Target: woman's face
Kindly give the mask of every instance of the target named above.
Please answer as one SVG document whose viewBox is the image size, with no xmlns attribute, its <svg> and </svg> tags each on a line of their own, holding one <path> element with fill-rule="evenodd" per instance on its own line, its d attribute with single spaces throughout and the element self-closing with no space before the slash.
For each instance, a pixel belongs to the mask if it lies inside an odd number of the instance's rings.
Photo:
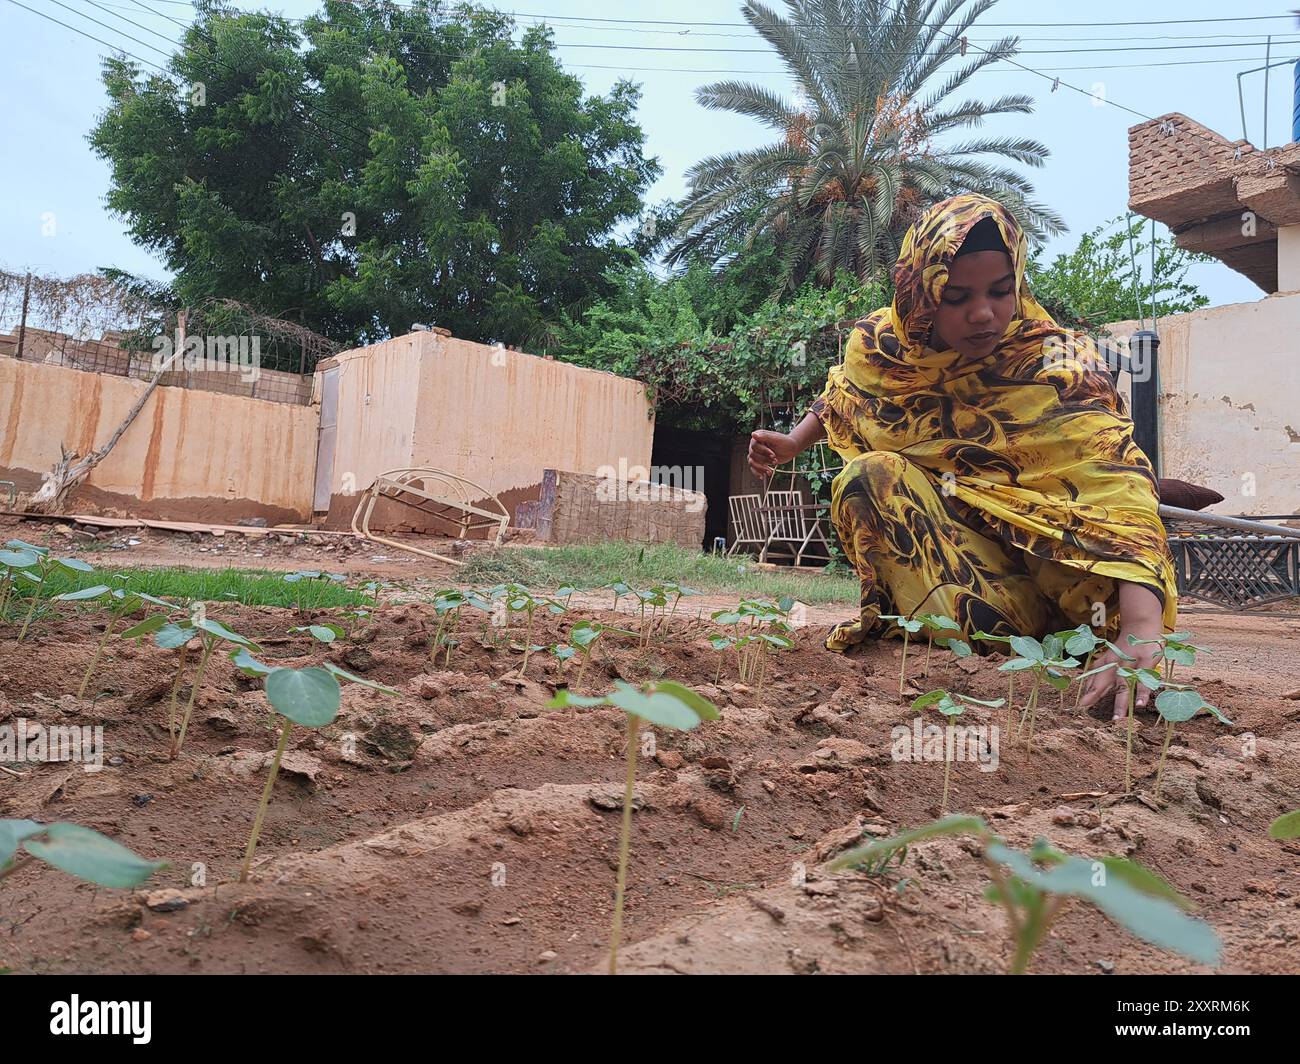
<svg viewBox="0 0 1300 1064">
<path fill-rule="evenodd" d="M 967 359 L 987 356 L 995 349 L 1013 318 L 1016 307 L 1014 269 L 1010 256 L 1004 252 L 991 250 L 971 253 L 954 258 L 933 322 L 932 347 L 936 350 L 954 349 Z"/>
</svg>

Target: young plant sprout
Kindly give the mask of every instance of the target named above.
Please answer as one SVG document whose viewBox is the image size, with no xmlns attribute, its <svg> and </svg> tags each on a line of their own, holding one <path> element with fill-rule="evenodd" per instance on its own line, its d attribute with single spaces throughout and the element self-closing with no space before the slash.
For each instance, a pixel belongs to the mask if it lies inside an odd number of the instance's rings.
<svg viewBox="0 0 1300 1064">
<path fill-rule="evenodd" d="M 17 575 L 30 584 L 36 585 L 31 591 L 29 607 L 16 641 L 23 643 L 41 598 L 41 589 L 58 570 L 69 572 L 91 573 L 95 570 L 86 562 L 73 558 L 54 558 L 50 556 L 48 549 L 16 540 L 6 542 L 6 555 L 19 554 L 18 565 L 11 561 L 7 562 L 7 569 L 17 569 Z"/>
<path fill-rule="evenodd" d="M 602 697 L 583 697 L 560 689 L 546 707 L 551 709 L 579 706 L 609 705 L 623 710 L 627 716 L 628 731 L 626 761 L 627 765 L 611 945 L 609 973 L 617 975 L 617 954 L 621 937 L 637 753 L 640 721 L 645 720 L 651 724 L 684 731 L 693 729 L 704 720 L 717 720 L 720 716 L 716 707 L 693 690 L 676 683 L 665 681 L 651 683 L 640 689 L 619 680 L 614 691 Z"/>
<path fill-rule="evenodd" d="M 472 600 L 470 595 L 457 589 L 446 589 L 436 593 L 433 602 L 435 611 L 439 619 L 437 628 L 430 644 L 430 660 L 436 660 L 438 651 L 443 645 L 443 634 L 449 623 L 454 632 L 461 608 Z M 444 669 L 449 663 L 453 640 L 446 642 Z M 485 607 L 490 610 L 490 604 Z"/>
<path fill-rule="evenodd" d="M 110 888 L 134 888 L 146 881 L 152 874 L 164 866 L 166 862 L 145 860 L 122 845 L 91 829 L 71 823 L 42 824 L 29 820 L 0 820 L 0 881 L 37 859 L 80 879 Z M 19 848 L 25 852 L 19 857 Z"/>
<path fill-rule="evenodd" d="M 910 635 L 919 633 L 925 626 L 921 619 L 912 619 L 899 615 L 885 615 L 881 614 L 880 619 L 886 621 L 894 621 L 897 627 L 903 630 L 902 660 L 900 670 L 899 695 L 903 696 L 906 678 L 906 659 Z"/>
<path fill-rule="evenodd" d="M 675 614 L 680 600 L 684 597 L 692 597 L 702 595 L 701 591 L 669 581 L 656 586 L 666 596 L 672 596 L 673 601 L 667 616 L 662 618 L 662 627 L 665 628 Z"/>
<path fill-rule="evenodd" d="M 1172 679 L 1174 665 L 1194 665 L 1197 652 L 1211 653 L 1207 648 L 1197 646 L 1187 641 L 1191 637 L 1191 633 L 1181 632 L 1173 632 L 1162 636 L 1157 639 L 1141 640 L 1129 635 L 1129 643 L 1134 646 L 1146 643 L 1156 643 L 1161 649 L 1161 658 L 1164 664 L 1164 674 L 1163 679 L 1167 682 Z"/>
<path fill-rule="evenodd" d="M 1092 670 L 1093 675 L 1115 666 L 1119 679 L 1127 686 L 1128 692 L 1126 737 L 1125 795 L 1132 795 L 1131 776 L 1132 743 L 1135 715 L 1136 691 L 1139 683 L 1153 691 L 1158 690 L 1162 685 L 1160 674 L 1155 668 L 1132 668 L 1112 663 Z M 1135 660 L 1127 655 L 1121 655 L 1131 661 Z M 1112 650 L 1117 653 L 1122 653 L 1112 646 Z"/>
<path fill-rule="evenodd" d="M 86 689 L 107 643 L 121 619 L 148 604 L 162 607 L 170 612 L 177 608 L 170 603 L 145 593 L 111 588 L 106 585 L 95 585 L 89 588 L 56 596 L 56 600 L 78 602 L 97 602 L 107 604 L 109 611 L 109 619 L 103 635 L 97 645 L 77 692 L 77 698 L 84 698 Z"/>
<path fill-rule="evenodd" d="M 531 652 L 545 648 L 533 645 L 531 639 L 534 624 L 534 615 L 539 608 L 544 608 L 555 615 L 565 612 L 565 607 L 554 600 L 534 596 L 527 588 L 516 584 L 511 584 L 506 586 L 506 601 L 508 612 L 524 612 L 527 616 L 527 624 L 524 636 L 524 657 L 519 670 L 520 677 L 524 676 Z"/>
<path fill-rule="evenodd" d="M 641 649 L 648 648 L 655 623 L 656 610 L 661 610 L 667 607 L 667 595 L 662 587 L 657 586 L 649 589 L 632 589 L 632 595 L 640 601 L 640 613 L 641 627 L 638 645 Z M 646 606 L 650 606 L 650 617 L 646 617 Z"/>
<path fill-rule="evenodd" d="M 292 634 L 307 633 L 321 643 L 330 644 L 343 637 L 346 633 L 342 626 L 329 622 L 317 622 L 312 624 L 292 627 L 287 630 Z"/>
<path fill-rule="evenodd" d="M 619 602 L 621 598 L 632 593 L 631 587 L 625 582 L 622 580 L 603 585 L 603 589 L 607 589 L 613 592 L 613 596 L 612 610 L 617 611 Z"/>
<path fill-rule="evenodd" d="M 571 649 L 582 655 L 578 673 L 572 688 L 577 691 L 582 685 L 582 681 L 598 640 L 606 633 L 635 637 L 636 633 L 604 624 L 594 620 L 582 620 L 572 626 L 568 635 L 568 642 Z M 566 660 L 574 655 L 565 655 L 561 660 Z"/>
<path fill-rule="evenodd" d="M 1110 919 L 1150 944 L 1207 965 L 1218 965 L 1221 951 L 1220 939 L 1209 925 L 1185 913 L 1192 905 L 1162 878 L 1142 865 L 1117 856 L 1091 860 L 1062 853 L 1040 837 L 1027 852 L 1008 847 L 980 817 L 954 814 L 886 840 L 878 840 L 844 854 L 830 864 L 830 870 L 885 868 L 893 856 L 901 852 L 900 865 L 909 846 L 940 836 L 975 835 L 982 845 L 981 859 L 992 881 L 984 896 L 1005 909 L 1014 945 L 1009 970 L 1013 974 L 1025 974 L 1036 950 L 1071 900 L 1077 898 L 1090 903 Z"/>
<path fill-rule="evenodd" d="M 711 645 L 721 653 L 734 648 L 738 658 L 738 677 L 741 683 L 757 682 L 757 696 L 761 697 L 762 684 L 765 677 L 767 657 L 770 651 L 790 649 L 795 645 L 791 636 L 792 630 L 786 620 L 786 612 L 778 606 L 763 600 L 743 600 L 736 609 L 715 611 L 711 616 L 714 621 L 732 627 L 734 635 L 715 635 L 710 638 Z M 720 682 L 721 658 L 718 675 L 715 682 Z"/>
<path fill-rule="evenodd" d="M 6 544 L 6 548 L 0 551 L 0 567 L 4 571 L 0 578 L 0 617 L 9 601 L 11 591 L 17 577 L 33 582 L 35 575 L 26 572 L 36 566 L 43 548 L 27 547 L 15 547 L 23 541 L 11 540 Z"/>
<path fill-rule="evenodd" d="M 1154 797 L 1159 800 L 1164 766 L 1175 724 L 1189 720 L 1203 710 L 1225 725 L 1232 725 L 1231 721 L 1215 707 L 1206 703 L 1200 694 L 1189 688 L 1166 688 L 1157 695 L 1155 701 L 1157 711 L 1166 723 L 1166 734 L 1163 743 L 1156 776 Z"/>
<path fill-rule="evenodd" d="M 122 633 L 122 638 L 138 638 L 152 633 L 156 645 L 165 650 L 178 649 L 182 651 L 172 690 L 169 716 L 170 758 L 175 759 L 181 752 L 195 701 L 209 660 L 221 644 L 229 643 L 239 648 L 261 650 L 256 644 L 206 616 L 200 608 L 196 608 L 188 621 L 181 623 L 170 623 L 165 615 L 155 614 Z M 178 732 L 176 728 L 177 697 L 182 676 L 185 668 L 189 644 L 197 636 L 200 642 L 200 660 Z"/>
<path fill-rule="evenodd" d="M 1079 664 L 1076 659 L 1065 655 L 1065 642 L 1058 634 L 1047 635 L 1042 642 L 1032 637 L 1024 636 L 1009 636 L 1010 648 L 1017 656 L 999 666 L 999 672 L 1033 671 L 1034 682 L 1022 713 L 1016 736 L 1026 727 L 1026 749 L 1031 751 L 1040 686 L 1044 682 L 1062 691 L 1069 687 L 1070 679 L 1064 670 L 1075 668 Z M 1015 705 L 1009 702 L 1008 715 L 1008 736 L 1012 735 L 1015 722 Z M 1009 698 L 1013 692 L 1009 689 Z"/>
<path fill-rule="evenodd" d="M 940 806 L 940 817 L 946 813 L 955 743 L 953 738 L 952 725 L 968 706 L 974 705 L 994 709 L 1000 708 L 1004 704 L 1004 700 L 985 701 L 958 694 L 954 694 L 942 689 L 937 689 L 920 696 L 912 702 L 913 711 L 921 711 L 932 704 L 948 720 L 944 730 L 945 770 L 943 788 Z"/>
<path fill-rule="evenodd" d="M 969 645 L 954 636 L 942 636 L 937 633 L 952 632 L 961 633 L 961 627 L 956 621 L 942 614 L 922 614 L 918 618 L 927 634 L 927 648 L 922 675 L 928 676 L 933 645 L 937 642 L 940 646 L 950 650 L 958 657 L 970 656 L 971 651 Z"/>
</svg>

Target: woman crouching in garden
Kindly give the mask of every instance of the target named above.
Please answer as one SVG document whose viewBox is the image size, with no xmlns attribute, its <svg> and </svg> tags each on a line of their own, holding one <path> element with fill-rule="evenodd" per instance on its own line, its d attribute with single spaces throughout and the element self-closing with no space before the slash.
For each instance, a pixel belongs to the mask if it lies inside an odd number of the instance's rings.
<svg viewBox="0 0 1300 1064">
<path fill-rule="evenodd" d="M 842 365 L 831 368 L 825 390 L 791 434 L 754 431 L 749 451 L 750 468 L 762 477 L 823 438 L 846 462 L 832 485 L 831 519 L 846 554 L 861 580 L 860 616 L 835 628 L 825 646 L 838 652 L 897 629 L 880 615 L 947 614 L 967 633 L 1037 636 L 1089 623 L 1148 667 L 1156 656 L 1155 644 L 1129 645 L 1127 636 L 1154 640 L 1176 624 L 1176 589 L 1151 463 L 1132 440 L 1133 427 L 1090 338 L 1060 327 L 1034 298 L 1025 281 L 1027 242 L 1021 227 L 1003 206 L 985 197 L 964 194 L 936 204 L 907 232 L 894 273 L 894 301 L 855 324 Z M 1092 705 L 1113 689 L 1115 720 L 1127 714 L 1127 691 L 1110 668 L 1088 679 L 1082 704 Z M 1145 705 L 1149 693 L 1139 685 L 1138 706 Z M 1116 660 L 1109 651 L 1096 665 Z"/>
</svg>

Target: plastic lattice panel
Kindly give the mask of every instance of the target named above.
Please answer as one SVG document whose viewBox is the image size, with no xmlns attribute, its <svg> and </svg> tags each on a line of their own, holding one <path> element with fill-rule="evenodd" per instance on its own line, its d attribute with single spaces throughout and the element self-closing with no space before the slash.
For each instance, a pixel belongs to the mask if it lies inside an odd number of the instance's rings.
<svg viewBox="0 0 1300 1064">
<path fill-rule="evenodd" d="M 1266 537 L 1261 538 L 1209 536 L 1188 537 L 1170 536 L 1169 544 L 1175 563 L 1179 595 L 1203 599 L 1234 608 L 1255 607 L 1300 595 L 1300 541 Z"/>
</svg>

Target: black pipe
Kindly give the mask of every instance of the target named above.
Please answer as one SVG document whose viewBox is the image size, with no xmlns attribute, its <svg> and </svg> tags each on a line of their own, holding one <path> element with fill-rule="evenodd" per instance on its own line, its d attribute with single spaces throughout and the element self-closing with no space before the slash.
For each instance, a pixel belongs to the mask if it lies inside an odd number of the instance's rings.
<svg viewBox="0 0 1300 1064">
<path fill-rule="evenodd" d="M 1132 384 L 1131 399 L 1131 414 L 1134 425 L 1134 441 L 1149 459 L 1156 476 L 1161 475 L 1158 405 L 1159 385 L 1158 361 L 1159 338 L 1154 331 L 1141 330 L 1131 335 L 1129 358 Z"/>
</svg>

